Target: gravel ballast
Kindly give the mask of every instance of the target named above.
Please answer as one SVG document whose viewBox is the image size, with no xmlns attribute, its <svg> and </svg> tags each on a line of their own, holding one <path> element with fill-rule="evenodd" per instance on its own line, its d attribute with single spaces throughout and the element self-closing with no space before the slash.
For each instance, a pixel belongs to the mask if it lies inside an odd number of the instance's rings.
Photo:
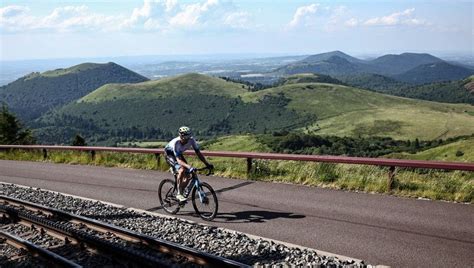
<svg viewBox="0 0 474 268">
<path fill-rule="evenodd" d="M 366 265 L 363 261 L 345 260 L 332 256 L 324 256 L 313 250 L 297 247 L 291 247 L 267 239 L 250 237 L 242 233 L 170 217 L 165 217 L 116 206 L 97 201 L 82 199 L 37 188 L 30 188 L 9 184 L 0 183 L 0 194 L 43 205 L 101 221 L 157 238 L 166 240 L 203 251 L 215 255 L 227 258 L 256 267 L 288 267 L 295 266 L 318 267 L 373 267 L 370 265 Z M 0 247 L 0 255 L 3 253 Z"/>
</svg>

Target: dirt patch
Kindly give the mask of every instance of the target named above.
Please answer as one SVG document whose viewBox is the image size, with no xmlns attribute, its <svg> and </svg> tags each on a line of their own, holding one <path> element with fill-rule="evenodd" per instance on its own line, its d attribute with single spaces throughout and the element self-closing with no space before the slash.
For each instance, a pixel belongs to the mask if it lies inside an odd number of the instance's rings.
<svg viewBox="0 0 474 268">
<path fill-rule="evenodd" d="M 465 87 L 469 92 L 474 94 L 474 81 L 470 82 L 464 85 L 464 89 Z"/>
</svg>

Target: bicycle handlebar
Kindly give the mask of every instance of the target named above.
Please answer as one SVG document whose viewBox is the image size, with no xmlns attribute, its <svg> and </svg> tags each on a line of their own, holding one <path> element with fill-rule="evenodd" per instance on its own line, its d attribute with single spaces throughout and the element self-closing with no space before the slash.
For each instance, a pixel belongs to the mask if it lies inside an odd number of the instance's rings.
<svg viewBox="0 0 474 268">
<path fill-rule="evenodd" d="M 208 173 L 207 171 L 206 176 L 208 176 L 212 174 L 213 174 L 213 168 L 207 167 L 203 167 L 201 168 L 197 168 L 196 171 L 208 170 Z"/>
</svg>

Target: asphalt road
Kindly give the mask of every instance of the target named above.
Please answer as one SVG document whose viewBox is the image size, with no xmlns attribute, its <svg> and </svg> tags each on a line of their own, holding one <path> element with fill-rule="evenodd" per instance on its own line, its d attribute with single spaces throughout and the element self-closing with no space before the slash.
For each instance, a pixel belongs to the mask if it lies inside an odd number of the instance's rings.
<svg viewBox="0 0 474 268">
<path fill-rule="evenodd" d="M 386 195 L 358 193 L 284 184 L 259 182 L 203 176 L 202 180 L 209 182 L 218 193 L 219 203 L 219 213 L 212 225 L 296 244 L 364 260 L 368 263 L 387 265 L 395 267 L 474 267 L 474 209 L 472 205 L 394 197 Z M 165 213 L 159 206 L 156 190 L 161 179 L 170 177 L 169 173 L 152 171 L 43 163 L 39 162 L 21 162 L 0 160 L 0 182 L 8 182 L 37 187 L 115 203 L 127 206 L 160 213 Z M 188 204 L 177 216 L 199 222 L 203 222 L 193 214 L 192 205 Z"/>
</svg>

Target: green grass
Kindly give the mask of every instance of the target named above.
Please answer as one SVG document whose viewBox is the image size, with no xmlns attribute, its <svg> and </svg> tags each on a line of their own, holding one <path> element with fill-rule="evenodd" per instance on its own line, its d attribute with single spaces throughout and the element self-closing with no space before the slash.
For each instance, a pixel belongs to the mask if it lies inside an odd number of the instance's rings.
<svg viewBox="0 0 474 268">
<path fill-rule="evenodd" d="M 208 158 L 216 167 L 216 175 L 220 176 L 253 180 L 289 183 L 329 188 L 380 193 L 386 193 L 387 185 L 388 169 L 384 167 L 357 165 L 303 162 L 295 161 L 275 161 L 254 159 L 252 163 L 253 167 L 251 173 L 247 175 L 247 164 L 246 159 L 240 159 L 216 157 Z M 429 170 L 398 169 L 392 194 L 399 196 L 414 197 L 473 203 L 474 194 L 474 172 L 454 171 L 447 172 L 443 171 Z M 169 169 L 162 156 L 159 163 L 154 155 L 118 153 L 97 153 L 95 159 L 91 160 L 90 154 L 77 152 L 65 152 L 51 151 L 46 161 L 56 163 L 64 163 L 155 170 L 165 170 Z M 259 150 L 263 148 L 253 139 L 248 140 L 244 135 L 236 138 L 229 137 L 220 139 L 209 144 L 208 149 L 231 149 L 234 143 L 244 142 L 243 148 Z M 44 161 L 41 152 L 21 151 L 16 150 L 11 152 L 4 151 L 0 152 L 0 159 L 35 161 Z M 203 165 L 196 157 L 188 157 L 189 162 L 193 165 L 198 167 Z"/>
<path fill-rule="evenodd" d="M 7 160 L 36 161 L 44 161 L 54 163 L 61 163 L 74 164 L 91 165 L 111 167 L 115 167 L 153 170 L 160 169 L 165 170 L 167 167 L 163 158 L 160 159 L 160 166 L 154 154 L 142 154 L 124 153 L 102 152 L 96 154 L 94 160 L 92 160 L 90 153 L 69 151 L 48 151 L 48 156 L 46 160 L 43 159 L 43 155 L 41 151 L 14 150 L 9 152 L 5 151 L 0 151 L 0 159 Z"/>
<path fill-rule="evenodd" d="M 299 74 L 296 74 L 285 77 L 282 84 L 286 85 L 290 84 L 307 83 L 326 83 L 341 84 L 341 82 L 329 76 L 312 73 L 303 73 Z"/>
<path fill-rule="evenodd" d="M 131 99 L 135 100 L 174 97 L 199 94 L 204 95 L 209 95 L 222 96 L 231 98 L 235 98 L 248 91 L 242 87 L 242 84 L 228 82 L 222 79 L 214 78 L 198 74 L 191 73 L 174 77 L 134 84 L 108 84 L 103 86 L 86 96 L 77 101 L 79 103 L 97 103 L 109 101 L 114 101 L 124 99 Z"/>
<path fill-rule="evenodd" d="M 320 83 L 302 83 L 282 86 L 245 94 L 243 100 L 256 102 L 264 96 L 282 94 L 291 100 L 288 105 L 288 109 L 293 110 L 302 115 L 316 115 L 318 121 L 307 127 L 309 131 L 322 135 L 353 136 L 387 136 L 397 139 L 412 139 L 418 138 L 423 140 L 453 137 L 474 134 L 474 117 L 471 115 L 474 109 L 471 105 L 459 104 L 447 104 L 396 97 L 345 86 Z"/>
<path fill-rule="evenodd" d="M 202 143 L 203 147 L 207 150 L 214 151 L 231 151 L 254 152 L 271 152 L 271 149 L 267 146 L 261 143 L 259 143 L 254 135 L 236 135 L 234 136 L 226 136 L 204 142 Z"/>
<path fill-rule="evenodd" d="M 163 138 L 167 132 L 174 132 L 179 124 L 186 124 L 200 131 L 201 136 L 213 137 L 221 135 L 269 132 L 282 129 L 297 129 L 321 135 L 331 135 L 357 137 L 386 136 L 396 139 L 429 140 L 474 134 L 474 107 L 466 104 L 448 104 L 397 97 L 341 85 L 322 83 L 295 83 L 253 92 L 246 91 L 240 84 L 198 74 L 187 74 L 171 78 L 134 84 L 106 84 L 90 94 L 50 115 L 43 116 L 39 122 L 38 132 L 45 132 L 49 142 L 60 142 L 55 135 L 43 130 L 48 126 L 63 127 L 78 125 L 94 125 L 107 136 L 100 139 L 120 136 L 107 132 L 135 127 L 144 133 L 149 127 L 159 128 L 164 134 L 158 138 Z M 78 128 L 77 132 L 90 131 Z M 130 139 L 121 134 L 124 141 Z M 99 132 L 95 130 L 88 135 Z M 182 107 L 180 111 L 174 108 Z M 306 77 L 302 75 L 295 77 Z"/>
<path fill-rule="evenodd" d="M 402 153 L 398 153 L 390 154 L 389 157 L 405 159 L 424 160 L 450 161 L 461 162 L 474 162 L 474 137 L 462 140 L 452 143 L 446 145 L 440 146 L 427 150 L 414 154 Z"/>
<path fill-rule="evenodd" d="M 127 142 L 117 143 L 117 147 L 131 147 L 150 148 L 163 148 L 169 142 L 165 141 L 148 141 L 144 142 L 136 141 L 134 142 Z"/>
<path fill-rule="evenodd" d="M 414 106 L 402 105 L 397 107 L 376 108 L 369 110 L 351 112 L 321 120 L 318 124 L 308 128 L 311 130 L 317 130 L 317 134 L 324 135 L 351 136 L 387 136 L 397 139 L 410 139 L 412 140 L 416 138 L 425 140 L 442 139 L 459 136 L 474 134 L 474 117 L 466 113 L 454 112 L 444 112 L 421 106 Z"/>
<path fill-rule="evenodd" d="M 76 65 L 69 68 L 62 69 L 64 68 L 48 71 L 41 73 L 41 76 L 48 77 L 55 77 L 68 74 L 76 73 L 87 70 L 94 69 L 107 64 L 87 63 L 81 63 L 83 64 Z"/>
</svg>

